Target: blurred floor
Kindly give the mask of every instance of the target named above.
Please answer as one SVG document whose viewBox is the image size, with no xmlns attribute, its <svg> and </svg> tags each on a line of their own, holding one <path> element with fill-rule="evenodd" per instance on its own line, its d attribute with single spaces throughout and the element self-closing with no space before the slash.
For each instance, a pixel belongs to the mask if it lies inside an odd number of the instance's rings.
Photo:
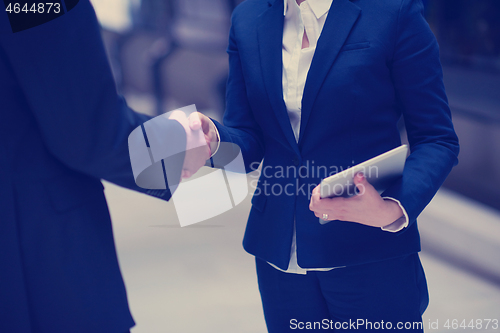
<svg viewBox="0 0 500 333">
<path fill-rule="evenodd" d="M 106 183 L 106 195 L 110 206 L 119 258 L 127 289 L 131 309 L 137 324 L 131 333 L 162 333 L 167 332 L 190 333 L 233 333 L 266 332 L 254 268 L 254 258 L 243 251 L 241 244 L 246 218 L 250 208 L 250 196 L 235 209 L 216 218 L 185 228 L 180 228 L 173 204 L 128 191 Z M 454 330 L 444 327 L 446 320 L 457 319 L 459 324 L 465 319 L 467 324 L 473 319 L 500 319 L 500 287 L 449 264 L 424 251 L 421 256 L 427 276 L 431 299 L 431 303 L 424 317 L 424 326 L 428 332 L 448 332 Z M 423 237 L 427 233 L 425 225 L 432 225 L 444 216 L 435 217 L 435 212 L 441 209 L 445 202 L 452 203 L 458 199 L 444 190 L 423 214 L 420 221 Z M 458 329 L 470 332 L 498 332 L 500 329 L 493 329 L 487 329 Z M 439 329 L 429 329 L 429 322 L 434 323 L 438 320 Z M 485 256 L 498 257 L 498 253 L 484 253 Z"/>
</svg>

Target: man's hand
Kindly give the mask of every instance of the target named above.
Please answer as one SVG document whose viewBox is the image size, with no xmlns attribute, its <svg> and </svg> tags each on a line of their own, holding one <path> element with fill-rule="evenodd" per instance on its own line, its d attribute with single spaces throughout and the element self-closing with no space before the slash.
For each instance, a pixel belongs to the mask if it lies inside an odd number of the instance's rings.
<svg viewBox="0 0 500 333">
<path fill-rule="evenodd" d="M 217 133 L 214 123 L 206 116 L 198 112 L 193 112 L 189 117 L 189 121 L 197 121 L 201 122 L 201 127 L 203 131 L 206 141 L 210 148 L 211 154 L 215 153 L 219 143 L 219 139 Z"/>
<path fill-rule="evenodd" d="M 323 218 L 324 214 L 328 215 L 327 220 L 337 220 L 354 222 L 375 227 L 384 227 L 392 223 L 403 216 L 403 212 L 397 203 L 392 200 L 384 200 L 370 183 L 366 179 L 362 173 L 357 173 L 354 178 L 354 183 L 358 190 L 359 194 L 349 198 L 340 197 L 320 199 L 320 186 L 318 185 L 313 191 L 310 203 L 310 210 L 314 212 L 316 217 Z"/>
<path fill-rule="evenodd" d="M 169 117 L 171 119 L 178 121 L 184 128 L 186 132 L 187 142 L 183 168 L 181 178 L 189 178 L 201 168 L 205 164 L 206 160 L 210 158 L 211 152 L 210 148 L 201 129 L 202 127 L 202 123 L 198 117 L 186 117 L 185 113 L 181 111 L 173 111 Z"/>
</svg>

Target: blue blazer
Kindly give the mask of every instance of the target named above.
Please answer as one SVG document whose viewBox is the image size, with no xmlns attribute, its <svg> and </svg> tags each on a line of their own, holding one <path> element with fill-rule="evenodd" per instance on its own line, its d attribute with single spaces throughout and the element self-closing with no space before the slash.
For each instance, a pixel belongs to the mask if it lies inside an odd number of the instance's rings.
<svg viewBox="0 0 500 333">
<path fill-rule="evenodd" d="M 100 34 L 98 23 L 89 0 L 81 0 L 72 10 L 49 22 L 17 33 L 12 32 L 6 12 L 0 9 L 0 332 L 30 333 L 35 332 L 59 333 L 126 332 L 134 323 L 129 311 L 125 290 L 116 255 L 110 218 L 100 179 L 105 179 L 121 186 L 166 199 L 170 198 L 170 191 L 148 191 L 135 186 L 128 151 L 128 137 L 130 132 L 150 118 L 132 111 L 117 93 Z M 175 138 L 179 145 L 185 145 L 184 129 L 177 121 L 170 121 L 165 132 L 165 140 Z M 181 165 L 177 172 L 180 178 Z"/>
<path fill-rule="evenodd" d="M 227 90 L 227 106 L 222 125 L 216 123 L 222 140 L 238 144 L 242 149 L 247 171 L 252 171 L 263 160 L 262 170 L 242 245 L 248 252 L 283 269 L 288 268 L 294 221 L 296 221 L 298 262 L 302 268 L 331 267 L 367 263 L 416 252 L 421 249 L 416 219 L 435 194 L 457 161 L 459 145 L 452 123 L 444 87 L 437 43 L 423 16 L 422 0 L 334 0 L 317 45 L 304 90 L 299 141 L 295 140 L 283 98 L 282 85 L 282 64 L 283 0 L 246 0 L 233 13 L 228 51 L 230 68 Z M 401 141 L 397 124 L 402 116 L 405 122 L 411 150 L 401 179 L 383 193 L 400 201 L 408 213 L 410 226 L 397 233 L 389 233 L 380 229 L 346 221 L 335 221 L 322 225 L 309 209 L 310 192 L 325 175 L 320 166 L 331 172 L 357 164 L 400 145 Z"/>
</svg>

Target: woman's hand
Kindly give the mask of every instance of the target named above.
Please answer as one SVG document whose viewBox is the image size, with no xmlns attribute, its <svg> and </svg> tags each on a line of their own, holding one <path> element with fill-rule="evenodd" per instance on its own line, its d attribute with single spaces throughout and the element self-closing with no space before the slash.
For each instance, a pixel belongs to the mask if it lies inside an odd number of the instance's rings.
<svg viewBox="0 0 500 333">
<path fill-rule="evenodd" d="M 313 191 L 309 209 L 314 212 L 316 217 L 323 218 L 327 216 L 326 220 L 337 220 L 353 222 L 375 227 L 384 227 L 392 223 L 403 216 L 403 212 L 397 203 L 392 200 L 384 200 L 370 183 L 366 179 L 362 173 L 357 173 L 354 178 L 354 183 L 358 190 L 359 194 L 349 198 L 339 197 L 320 199 L 320 186 L 318 185 Z"/>
<path fill-rule="evenodd" d="M 185 129 L 187 141 L 185 153 L 185 157 L 182 171 L 181 178 L 189 178 L 198 171 L 201 167 L 205 165 L 206 160 L 209 159 L 211 154 L 209 145 L 201 129 L 203 125 L 197 117 L 186 117 L 184 112 L 177 110 L 172 112 L 168 119 L 177 120 Z"/>
<path fill-rule="evenodd" d="M 219 139 L 217 133 L 214 123 L 208 117 L 201 113 L 197 112 L 193 112 L 189 117 L 190 122 L 199 121 L 205 137 L 205 139 L 210 148 L 212 154 L 215 152 L 219 143 Z"/>
</svg>

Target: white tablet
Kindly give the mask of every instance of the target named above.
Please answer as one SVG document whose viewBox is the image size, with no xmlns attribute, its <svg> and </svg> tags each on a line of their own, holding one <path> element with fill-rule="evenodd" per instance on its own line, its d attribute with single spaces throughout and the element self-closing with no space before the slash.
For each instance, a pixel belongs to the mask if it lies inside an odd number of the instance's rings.
<svg viewBox="0 0 500 333">
<path fill-rule="evenodd" d="M 369 183 L 373 185 L 380 194 L 387 189 L 392 183 L 402 176 L 403 171 L 408 151 L 408 145 L 403 145 L 368 160 L 322 180 L 320 188 L 320 194 L 321 198 L 336 197 L 350 197 L 358 193 L 353 181 L 355 175 L 362 171 Z"/>
</svg>

